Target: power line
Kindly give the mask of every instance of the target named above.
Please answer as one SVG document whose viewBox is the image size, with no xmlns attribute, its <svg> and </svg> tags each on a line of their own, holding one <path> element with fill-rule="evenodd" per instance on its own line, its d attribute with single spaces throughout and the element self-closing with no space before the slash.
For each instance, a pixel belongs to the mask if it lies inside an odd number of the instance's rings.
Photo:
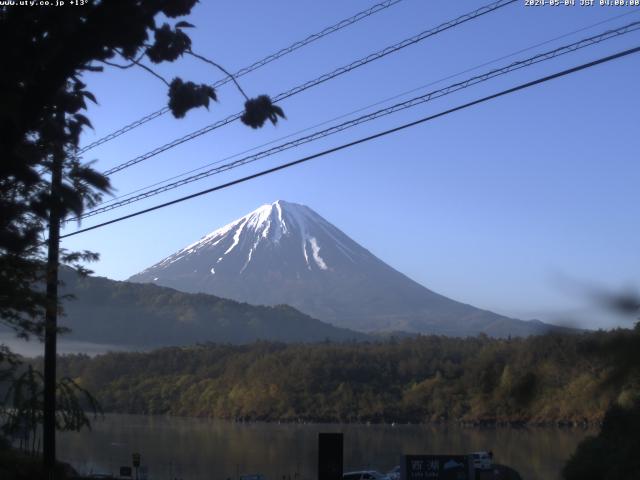
<svg viewBox="0 0 640 480">
<path fill-rule="evenodd" d="M 265 170 L 204 190 L 114 219 L 61 236 L 60 238 L 66 238 L 93 230 L 185 201 L 194 198 L 223 189 L 303 163 L 360 144 L 418 125 L 476 105 L 558 78 L 630 55 L 640 52 L 640 46 L 629 49 L 540 78 L 458 106 L 381 132 L 347 143 Z"/>
<path fill-rule="evenodd" d="M 259 60 L 248 66 L 242 68 L 233 74 L 232 77 L 237 79 L 309 44 L 326 36 L 358 22 L 392 6 L 403 0 L 386 0 L 356 14 L 309 36 Z M 149 114 L 93 142 L 79 150 L 79 154 L 86 152 L 100 145 L 116 138 L 150 121 L 163 115 L 169 111 L 168 106 L 163 108 Z M 233 79 L 228 76 L 210 85 L 214 88 L 219 88 Z"/>
<path fill-rule="evenodd" d="M 136 189 L 127 193 L 116 196 L 98 203 L 96 207 L 113 203 L 135 194 L 199 171 L 209 167 L 240 156 L 294 136 L 361 112 L 407 95 L 444 81 L 495 63 L 514 56 L 554 42 L 581 32 L 626 16 L 640 13 L 636 11 L 628 11 L 588 25 L 527 47 L 477 65 L 419 86 L 376 102 L 356 109 L 316 124 L 277 138 L 234 154 L 184 172 Z"/>
<path fill-rule="evenodd" d="M 299 85 L 279 94 L 271 100 L 274 104 L 360 67 L 426 39 L 437 34 L 511 4 L 519 0 L 498 0 L 447 22 L 390 46 L 316 78 Z M 230 123 L 240 118 L 244 112 L 238 112 L 207 126 L 156 148 L 103 172 L 107 176 L 120 171 L 147 160 L 161 153 Z"/>
<path fill-rule="evenodd" d="M 162 186 L 128 198 L 90 211 L 77 218 L 68 219 L 71 221 L 86 218 L 134 203 L 142 200 L 188 184 L 256 161 L 295 147 L 326 137 L 367 122 L 413 107 L 512 72 L 533 65 L 582 49 L 625 34 L 640 29 L 640 20 L 622 27 L 606 31 L 602 33 L 534 56 L 505 66 L 448 86 L 370 113 L 317 132 L 304 136 L 257 153 Z"/>
</svg>

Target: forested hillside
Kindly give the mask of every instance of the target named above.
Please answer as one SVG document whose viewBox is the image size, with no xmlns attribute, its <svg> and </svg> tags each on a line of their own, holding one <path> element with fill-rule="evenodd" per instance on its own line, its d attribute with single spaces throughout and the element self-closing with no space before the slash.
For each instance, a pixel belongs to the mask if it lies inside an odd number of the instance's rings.
<svg viewBox="0 0 640 480">
<path fill-rule="evenodd" d="M 107 412 L 167 414 L 235 419 L 280 421 L 413 422 L 445 421 L 539 423 L 568 423 L 599 422 L 611 402 L 630 402 L 639 396 L 637 361 L 628 359 L 640 344 L 640 330 L 589 333 L 573 336 L 546 336 L 507 340 L 493 339 L 483 336 L 465 339 L 430 336 L 374 343 L 291 345 L 262 342 L 244 346 L 212 345 L 162 349 L 147 353 L 112 353 L 91 359 L 82 355 L 65 356 L 60 359 L 60 374 L 72 376 L 95 394 Z"/>
<path fill-rule="evenodd" d="M 364 334 L 337 327 L 312 318 L 286 305 L 270 306 L 255 306 L 205 294 L 190 294 L 151 284 L 139 284 L 116 281 L 101 277 L 80 277 L 73 270 L 65 268 L 61 273 L 64 284 L 62 293 L 74 295 L 63 303 L 65 315 L 61 320 L 61 325 L 70 329 L 65 338 L 78 341 L 116 345 L 157 348 L 170 345 L 189 345 L 197 342 L 246 343 L 262 340 L 289 342 L 303 342 L 322 341 L 326 339 L 337 341 L 367 338 Z"/>
</svg>

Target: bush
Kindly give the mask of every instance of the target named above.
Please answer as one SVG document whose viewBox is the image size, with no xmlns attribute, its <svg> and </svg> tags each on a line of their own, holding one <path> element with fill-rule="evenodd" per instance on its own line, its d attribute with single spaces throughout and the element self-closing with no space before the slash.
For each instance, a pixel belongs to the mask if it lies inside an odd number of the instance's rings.
<svg viewBox="0 0 640 480">
<path fill-rule="evenodd" d="M 640 476 L 640 435 L 640 403 L 636 402 L 633 406 L 629 407 L 614 405 L 609 408 L 605 416 L 600 434 L 596 437 L 591 437 L 584 440 L 578 447 L 563 469 L 563 479 L 568 480 L 637 480 Z"/>
</svg>

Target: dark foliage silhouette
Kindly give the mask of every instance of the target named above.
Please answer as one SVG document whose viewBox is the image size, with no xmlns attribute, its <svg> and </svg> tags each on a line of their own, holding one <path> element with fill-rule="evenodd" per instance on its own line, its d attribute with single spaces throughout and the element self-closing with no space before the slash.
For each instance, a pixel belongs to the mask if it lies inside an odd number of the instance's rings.
<svg viewBox="0 0 640 480">
<path fill-rule="evenodd" d="M 82 80 L 83 72 L 101 72 L 106 64 L 121 68 L 140 67 L 160 78 L 150 67 L 144 64 L 144 57 L 153 63 L 176 61 L 191 49 L 191 40 L 184 30 L 194 26 L 184 21 L 156 25 L 155 18 L 161 13 L 172 19 L 189 14 L 197 0 L 165 0 L 154 2 L 124 0 L 116 2 L 89 2 L 80 8 L 22 8 L 0 5 L 0 42 L 11 47 L 0 52 L 3 74 L 0 78 L 0 156 L 3 160 L 0 166 L 0 288 L 0 322 L 13 328 L 21 335 L 42 334 L 42 326 L 37 315 L 44 309 L 46 301 L 43 294 L 32 287 L 43 280 L 41 267 L 43 230 L 54 204 L 63 218 L 70 214 L 77 216 L 100 200 L 102 194 L 110 191 L 110 182 L 89 164 L 74 156 L 82 129 L 92 125 L 83 112 L 89 102 L 98 102 Z M 193 108 L 206 107 L 218 97 L 212 87 L 177 78 L 170 83 L 168 104 L 175 117 L 180 118 Z M 64 155 L 63 178 L 60 194 L 52 199 L 48 174 L 54 154 Z M 261 107 L 267 117 L 283 116 L 281 109 L 262 102 Z M 129 63 L 123 65 L 112 60 L 119 58 Z"/>
<path fill-rule="evenodd" d="M 43 379 L 44 461 L 48 474 L 53 472 L 55 457 L 56 401 L 56 349 L 57 320 L 60 304 L 57 289 L 59 263 L 95 260 L 98 254 L 90 252 L 59 252 L 59 224 L 69 217 L 79 217 L 83 211 L 96 205 L 104 194 L 112 192 L 110 180 L 77 155 L 81 131 L 92 124 L 86 115 L 87 101 L 96 103 L 97 99 L 87 88 L 82 76 L 87 72 L 102 72 L 105 65 L 123 69 L 138 67 L 158 78 L 169 88 L 169 105 L 176 118 L 183 117 L 190 109 L 208 106 L 216 97 L 214 88 L 175 78 L 171 85 L 145 63 L 145 59 L 154 64 L 175 61 L 191 49 L 191 41 L 184 29 L 193 26 L 183 21 L 157 26 L 155 18 L 162 13 L 170 19 L 189 14 L 198 0 L 166 0 L 156 1 L 121 0 L 105 2 L 88 2 L 76 8 L 53 8 L 45 6 L 0 5 L 0 44 L 7 47 L 0 50 L 0 133 L 0 323 L 24 337 L 34 334 L 45 339 L 45 366 Z M 10 416 L 5 425 L 20 425 L 26 418 L 41 419 L 17 408 L 18 419 Z M 58 397 L 60 411 L 80 393 L 70 387 L 66 391 L 71 397 Z M 44 244 L 49 249 L 44 269 Z M 13 392 L 21 379 L 13 377 Z"/>
<path fill-rule="evenodd" d="M 267 120 L 276 125 L 278 121 L 278 118 L 285 118 L 283 110 L 278 106 L 273 104 L 270 98 L 266 95 L 262 95 L 254 99 L 250 99 L 245 102 L 245 113 L 241 116 L 241 121 L 254 129 L 262 127 Z"/>
<path fill-rule="evenodd" d="M 589 438 L 583 441 L 563 469 L 563 479 L 568 480 L 635 480 L 640 478 L 640 437 L 638 433 L 640 429 L 640 402 L 636 402 L 630 406 L 613 405 L 606 413 L 601 431 L 598 436 Z"/>
</svg>

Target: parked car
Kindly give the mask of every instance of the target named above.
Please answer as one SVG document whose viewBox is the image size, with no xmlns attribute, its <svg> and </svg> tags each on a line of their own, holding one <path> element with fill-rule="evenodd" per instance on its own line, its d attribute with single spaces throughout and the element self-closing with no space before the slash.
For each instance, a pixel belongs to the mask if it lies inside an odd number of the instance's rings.
<svg viewBox="0 0 640 480">
<path fill-rule="evenodd" d="M 401 472 L 401 468 L 398 464 L 398 466 L 393 467 L 390 471 L 386 473 L 386 476 L 391 480 L 400 480 Z"/>
<path fill-rule="evenodd" d="M 480 452 L 475 452 L 471 454 L 473 459 L 473 463 L 474 469 L 479 470 L 490 470 L 493 465 L 493 458 L 492 460 L 493 455 L 490 452 L 482 451 Z"/>
<path fill-rule="evenodd" d="M 374 470 L 364 470 L 360 471 L 356 471 L 348 472 L 343 474 L 343 480 L 392 480 L 388 476 Z"/>
</svg>

